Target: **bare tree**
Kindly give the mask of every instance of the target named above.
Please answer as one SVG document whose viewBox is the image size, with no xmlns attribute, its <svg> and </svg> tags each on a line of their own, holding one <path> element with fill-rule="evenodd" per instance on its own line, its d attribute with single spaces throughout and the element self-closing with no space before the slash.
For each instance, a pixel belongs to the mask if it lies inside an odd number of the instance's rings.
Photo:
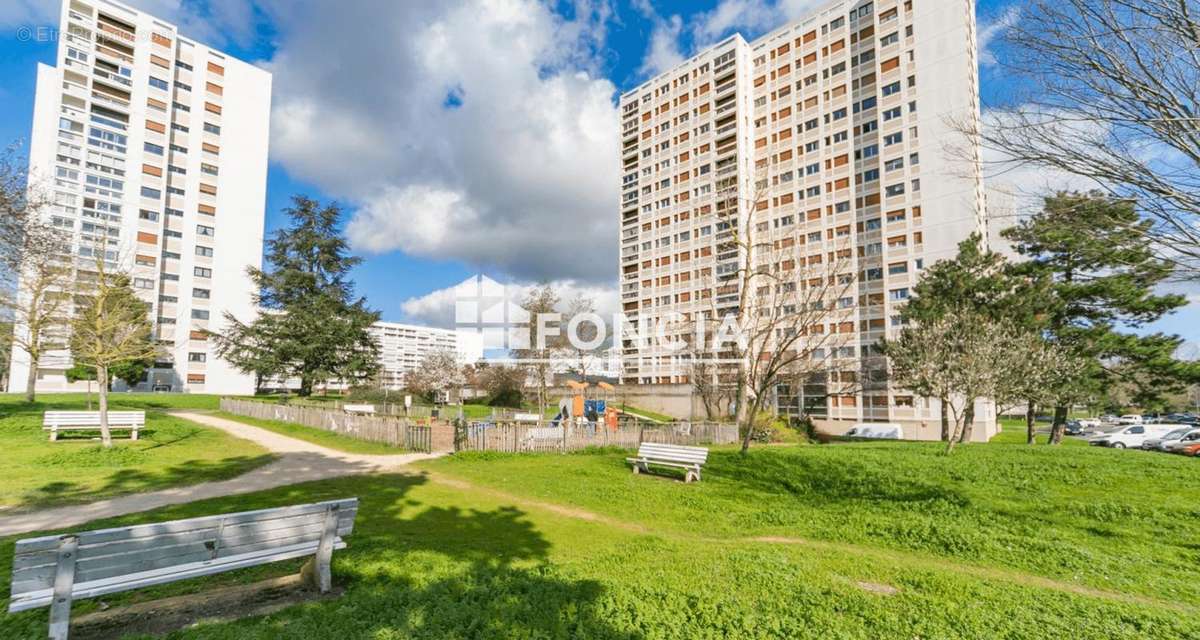
<svg viewBox="0 0 1200 640">
<path fill-rule="evenodd" d="M 930 321 L 905 327 L 898 338 L 885 344 L 885 350 L 890 361 L 892 376 L 900 385 L 922 396 L 942 399 L 941 413 L 948 428 L 946 453 L 950 453 L 961 438 L 975 403 L 978 398 L 1008 397 L 1012 376 L 1011 348 L 1020 338 L 1020 333 L 1009 324 L 996 321 L 982 314 L 956 309 Z"/>
<path fill-rule="evenodd" d="M 849 223 L 831 241 L 809 247 L 798 225 L 784 225 L 777 229 L 755 213 L 767 209 L 766 179 L 757 181 L 751 198 L 740 199 L 736 188 L 724 193 L 726 229 L 718 233 L 717 255 L 736 256 L 736 268 L 722 268 L 721 261 L 710 277 L 713 281 L 707 314 L 684 321 L 703 325 L 706 344 L 689 346 L 718 364 L 714 385 L 733 390 L 737 425 L 743 434 L 742 451 L 747 451 L 752 440 L 755 415 L 769 405 L 778 385 L 788 379 L 805 379 L 814 373 L 831 371 L 858 358 L 844 349 L 857 342 L 857 327 L 854 322 L 852 293 L 855 289 L 853 223 Z"/>
<path fill-rule="evenodd" d="M 158 347 L 152 338 L 152 328 L 149 318 L 149 305 L 138 298 L 131 285 L 131 277 L 112 269 L 105 251 L 102 247 L 93 250 L 95 271 L 80 271 L 80 279 L 87 284 L 86 293 L 77 293 L 74 318 L 71 323 L 70 343 L 72 356 L 77 363 L 94 369 L 98 380 L 101 439 L 104 447 L 112 447 L 112 440 L 108 425 L 108 384 L 112 367 L 127 361 L 154 358 L 158 353 Z"/>
<path fill-rule="evenodd" d="M 549 284 L 543 284 L 527 294 L 520 305 L 529 315 L 529 346 L 514 350 L 515 357 L 525 365 L 535 384 L 540 415 L 544 415 L 548 400 L 548 390 L 553 374 L 553 367 L 555 359 L 555 350 L 559 346 L 556 337 L 545 332 L 549 327 L 539 317 L 557 313 L 556 309 L 559 302 L 559 296 Z"/>
<path fill-rule="evenodd" d="M 567 302 L 560 329 L 560 335 L 552 342 L 568 362 L 568 369 L 581 377 L 582 381 L 586 382 L 589 369 L 602 354 L 605 345 L 609 343 L 608 336 L 601 333 L 605 321 L 597 315 L 593 300 L 580 295 Z"/>
<path fill-rule="evenodd" d="M 1162 256 L 1176 262 L 1185 278 L 1196 279 L 1200 260 L 1200 5 L 1194 0 L 1033 0 L 1006 31 L 999 48 L 1001 61 L 1027 91 L 1017 92 L 979 132 L 977 122 L 959 127 L 1003 154 L 1002 169 L 1015 163 L 1032 163 L 1094 180 L 1112 196 L 1133 200 L 1154 224 L 1152 231 Z"/>
<path fill-rule="evenodd" d="M 0 307 L 11 316 L 12 330 L 3 336 L 9 351 L 16 349 L 27 353 L 30 359 L 26 382 L 25 401 L 34 402 L 38 367 L 48 353 L 64 349 L 71 304 L 69 290 L 72 280 L 72 267 L 66 257 L 69 253 L 70 232 L 54 226 L 44 215 L 49 202 L 39 191 L 27 183 L 27 173 L 13 146 L 0 157 L 0 284 Z"/>
</svg>

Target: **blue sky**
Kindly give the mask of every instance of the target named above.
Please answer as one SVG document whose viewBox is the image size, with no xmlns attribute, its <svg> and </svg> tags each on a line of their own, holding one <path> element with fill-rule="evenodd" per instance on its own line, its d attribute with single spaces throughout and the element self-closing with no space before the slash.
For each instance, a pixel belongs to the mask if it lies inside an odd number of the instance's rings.
<svg viewBox="0 0 1200 640">
<path fill-rule="evenodd" d="M 347 207 L 349 237 L 366 260 L 355 274 L 359 290 L 386 319 L 441 323 L 448 312 L 446 288 L 479 271 L 518 282 L 555 281 L 574 294 L 603 298 L 611 294 L 616 268 L 616 121 L 612 99 L 661 67 L 737 30 L 750 39 L 823 2 L 816 0 L 714 0 L 649 2 L 645 0 L 560 0 L 546 4 L 528 0 L 448 0 L 437 2 L 297 2 L 282 0 L 124 0 L 182 26 L 183 33 L 274 71 L 273 124 L 266 221 L 268 233 L 285 222 L 280 211 L 296 192 L 341 202 Z M 0 17 L 0 143 L 28 138 L 37 62 L 53 63 L 54 43 L 28 42 L 21 28 L 54 22 L 58 0 L 5 0 Z M 983 108 L 1010 97 L 1014 88 L 1000 67 L 988 63 L 988 37 L 1019 17 L 1020 0 L 979 0 Z M 1194 339 L 1198 315 L 1195 305 L 1155 326 Z"/>
</svg>

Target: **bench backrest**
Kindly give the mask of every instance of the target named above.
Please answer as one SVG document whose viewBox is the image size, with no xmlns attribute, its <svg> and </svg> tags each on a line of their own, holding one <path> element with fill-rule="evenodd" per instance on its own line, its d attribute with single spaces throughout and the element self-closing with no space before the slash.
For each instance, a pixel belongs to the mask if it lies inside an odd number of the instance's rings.
<svg viewBox="0 0 1200 640">
<path fill-rule="evenodd" d="M 704 465 L 707 459 L 708 449 L 704 447 L 698 447 L 644 442 L 639 445 L 638 452 L 638 457 L 643 458 L 673 462 L 684 464 L 691 464 Z"/>
<path fill-rule="evenodd" d="M 246 566 L 312 554 L 323 533 L 326 515 L 332 505 L 337 507 L 337 542 L 352 531 L 358 500 L 348 499 L 124 527 L 78 532 L 73 594 L 78 598 L 91 597 L 172 581 L 167 576 L 184 565 L 216 564 L 221 560 L 235 561 L 240 557 L 247 558 Z M 12 572 L 10 611 L 18 611 L 47 605 L 52 593 L 60 543 L 65 536 L 54 535 L 21 540 L 16 543 Z"/>
<path fill-rule="evenodd" d="M 343 411 L 351 413 L 375 413 L 376 409 L 374 405 L 370 404 L 346 404 L 342 406 Z"/>
<path fill-rule="evenodd" d="M 45 411 L 43 422 L 44 426 L 76 426 L 99 425 L 100 417 L 100 411 Z M 118 425 L 141 426 L 145 424 L 145 411 L 108 411 L 108 421 L 110 425 Z"/>
</svg>

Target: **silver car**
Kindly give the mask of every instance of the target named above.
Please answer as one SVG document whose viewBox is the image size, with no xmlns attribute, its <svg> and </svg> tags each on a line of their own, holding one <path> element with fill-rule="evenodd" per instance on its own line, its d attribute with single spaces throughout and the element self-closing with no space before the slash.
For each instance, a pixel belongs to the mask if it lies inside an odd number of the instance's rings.
<svg viewBox="0 0 1200 640">
<path fill-rule="evenodd" d="M 1190 433 L 1200 431 L 1194 427 L 1186 426 L 1181 426 L 1161 436 L 1153 438 L 1149 438 L 1144 441 L 1141 448 L 1145 450 L 1153 450 L 1166 451 L 1168 445 L 1181 440 Z"/>
</svg>

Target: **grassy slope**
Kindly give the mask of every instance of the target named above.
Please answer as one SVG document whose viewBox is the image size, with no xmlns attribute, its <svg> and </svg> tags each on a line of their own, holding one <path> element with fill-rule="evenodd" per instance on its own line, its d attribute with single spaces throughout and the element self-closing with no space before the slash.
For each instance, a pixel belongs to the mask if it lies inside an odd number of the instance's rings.
<svg viewBox="0 0 1200 640">
<path fill-rule="evenodd" d="M 728 538 L 743 536 L 784 536 L 927 554 L 955 561 L 1015 570 L 1092 587 L 1200 603 L 1200 556 L 1194 542 L 1200 538 L 1200 505 L 1186 488 L 1200 484 L 1200 460 L 1138 451 L 996 444 L 967 446 L 947 459 L 938 443 L 859 443 L 837 445 L 759 448 L 746 458 L 729 449 L 713 451 L 702 483 L 697 487 L 630 475 L 622 454 L 554 456 L 459 456 L 422 463 L 423 467 L 518 495 L 566 504 L 658 529 Z"/>
<path fill-rule="evenodd" d="M 147 426 L 135 443 L 123 435 L 115 440 L 114 448 L 105 451 L 93 438 L 75 433 L 51 444 L 42 428 L 42 415 L 45 410 L 86 410 L 86 398 L 80 394 L 44 394 L 34 405 L 26 405 L 18 395 L 0 395 L 0 449 L 3 453 L 3 480 L 0 484 L 0 507 L 24 509 L 95 500 L 116 495 L 229 478 L 269 462 L 271 456 L 258 445 L 229 436 L 223 432 L 167 416 L 155 409 L 215 407 L 216 398 L 211 396 L 113 394 L 112 409 L 147 409 Z"/>
<path fill-rule="evenodd" d="M 328 431 L 288 422 L 254 418 L 218 411 L 214 415 L 230 420 L 262 428 L 287 436 L 339 451 L 356 454 L 394 454 L 403 453 L 404 449 L 384 444 L 359 440 Z"/>
<path fill-rule="evenodd" d="M 935 562 L 861 552 L 835 545 L 761 543 L 722 537 L 702 526 L 682 533 L 651 518 L 630 526 L 583 519 L 482 488 L 457 486 L 417 475 L 348 478 L 175 507 L 98 524 L 144 522 L 358 495 L 363 504 L 348 549 L 335 553 L 334 580 L 346 592 L 331 602 L 290 608 L 267 617 L 198 626 L 173 634 L 173 638 L 237 639 L 274 638 L 619 638 L 623 639 L 714 638 L 1183 638 L 1200 632 L 1194 601 L 1182 611 L 1155 603 L 1049 588 L 1003 574 L 965 573 Z M 183 593 L 201 593 L 216 586 L 295 571 L 301 560 L 106 598 L 111 605 Z M 45 610 L 0 617 L 0 637 L 36 637 L 45 630 Z M 676 489 L 700 499 L 715 475 L 700 485 L 680 485 L 641 476 L 639 497 Z M 602 481 L 587 464 L 588 476 L 560 475 L 561 484 Z M 12 540 L 0 541 L 0 575 L 7 575 Z M 567 456 L 556 460 L 607 464 L 613 456 Z M 893 586 L 899 592 L 889 596 L 871 591 L 873 584 Z M 96 601 L 80 601 L 75 610 L 80 613 L 96 609 Z M 499 458 L 488 462 L 503 472 L 510 462 Z M 483 464 L 479 459 L 456 462 L 463 469 Z"/>
</svg>

